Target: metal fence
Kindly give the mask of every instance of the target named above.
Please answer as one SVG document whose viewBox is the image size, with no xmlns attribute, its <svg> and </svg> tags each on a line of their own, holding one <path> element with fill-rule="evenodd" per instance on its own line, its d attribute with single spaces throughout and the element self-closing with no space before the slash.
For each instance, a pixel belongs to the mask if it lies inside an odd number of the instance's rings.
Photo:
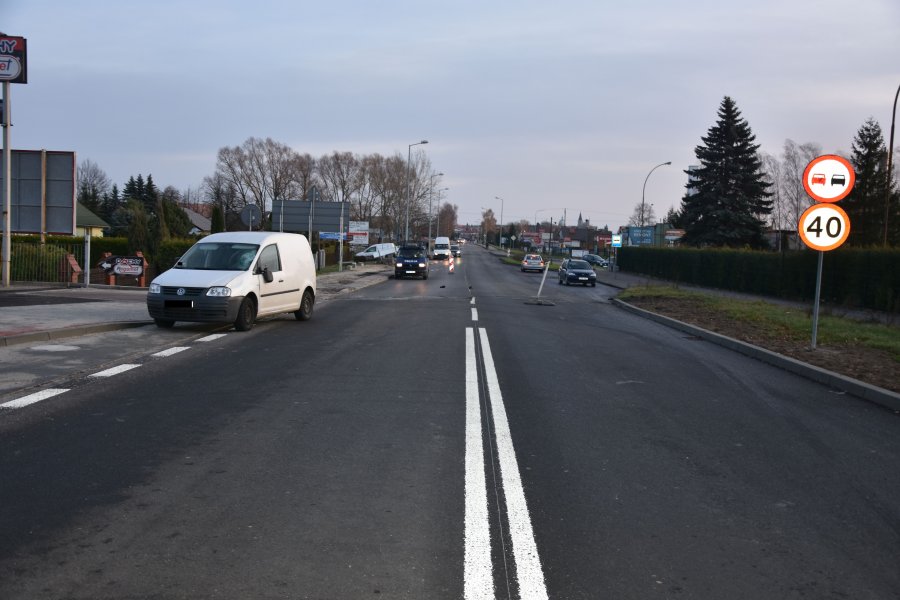
<svg viewBox="0 0 900 600">
<path fill-rule="evenodd" d="M 63 284 L 84 283 L 84 245 L 67 243 L 43 243 L 37 242 L 15 242 L 11 244 L 10 265 L 10 281 L 20 282 L 53 283 Z"/>
</svg>

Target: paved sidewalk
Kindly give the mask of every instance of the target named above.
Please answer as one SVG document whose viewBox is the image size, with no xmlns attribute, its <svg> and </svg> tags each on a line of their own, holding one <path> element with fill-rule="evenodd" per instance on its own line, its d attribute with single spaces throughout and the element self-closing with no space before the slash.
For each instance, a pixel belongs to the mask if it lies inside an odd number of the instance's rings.
<svg viewBox="0 0 900 600">
<path fill-rule="evenodd" d="M 146 307 L 146 288 L 118 287 L 95 285 L 88 287 L 56 287 L 49 285 L 14 284 L 7 288 L 0 287 L 0 347 L 141 326 L 152 322 Z M 345 293 L 384 281 L 392 272 L 390 266 L 378 264 L 366 264 L 339 272 L 322 274 L 317 277 L 317 305 Z"/>
</svg>

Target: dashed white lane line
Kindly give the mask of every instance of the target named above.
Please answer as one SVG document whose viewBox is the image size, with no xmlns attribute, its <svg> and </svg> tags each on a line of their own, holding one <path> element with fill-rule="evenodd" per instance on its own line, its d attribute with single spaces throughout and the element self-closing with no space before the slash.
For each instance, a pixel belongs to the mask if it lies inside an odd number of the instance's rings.
<svg viewBox="0 0 900 600">
<path fill-rule="evenodd" d="M 494 594 L 484 457 L 481 412 L 478 381 L 478 367 L 475 346 L 474 329 L 466 328 L 466 392 L 465 463 L 465 505 L 464 596 L 465 600 L 494 600 Z"/>
<path fill-rule="evenodd" d="M 69 389 L 49 388 L 49 389 L 34 393 L 27 396 L 0 404 L 0 409 L 15 409 L 27 406 L 69 391 Z M 131 370 L 140 366 L 140 364 L 124 364 L 96 373 L 89 375 L 89 377 L 100 378 L 110 377 Z M 150 355 L 158 358 L 171 356 L 180 352 L 190 349 L 190 347 L 173 347 Z M 228 335 L 227 334 L 212 334 L 198 340 L 204 342 L 210 342 Z"/>
<path fill-rule="evenodd" d="M 190 347 L 173 347 L 153 354 L 150 356 L 159 358 L 171 356 L 180 352 L 190 349 Z"/>
<path fill-rule="evenodd" d="M 548 598 L 544 579 L 514 449 L 505 409 L 486 331 L 481 327 L 479 331 L 488 392 L 494 425 L 494 432 L 511 537 L 520 597 L 531 600 L 543 600 Z"/>
<path fill-rule="evenodd" d="M 203 342 L 210 342 L 226 336 L 227 334 L 221 333 L 223 334 L 212 334 L 199 339 L 196 341 Z"/>
<path fill-rule="evenodd" d="M 68 389 L 51 388 L 49 389 L 43 390 L 15 400 L 0 404 L 0 408 L 9 409 L 15 409 L 24 407 L 69 391 Z"/>
<path fill-rule="evenodd" d="M 474 321 L 478 321 L 478 313 L 476 308 L 472 308 L 471 311 L 471 320 Z"/>
<path fill-rule="evenodd" d="M 100 372 L 89 375 L 89 377 L 110 377 L 130 370 L 142 366 L 139 364 L 123 364 Z"/>
</svg>

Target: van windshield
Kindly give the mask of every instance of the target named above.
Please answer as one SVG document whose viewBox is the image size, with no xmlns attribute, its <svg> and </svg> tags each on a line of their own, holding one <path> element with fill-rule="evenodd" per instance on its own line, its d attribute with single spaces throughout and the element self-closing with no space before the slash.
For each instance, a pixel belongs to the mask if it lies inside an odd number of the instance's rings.
<svg viewBox="0 0 900 600">
<path fill-rule="evenodd" d="M 435 246 L 436 249 L 449 249 L 449 245 L 447 244 L 436 243 Z"/>
<path fill-rule="evenodd" d="M 180 269 L 237 271 L 245 271 L 249 269 L 257 253 L 259 246 L 255 244 L 220 242 L 218 243 L 199 243 L 190 248 L 181 258 L 175 266 Z"/>
</svg>

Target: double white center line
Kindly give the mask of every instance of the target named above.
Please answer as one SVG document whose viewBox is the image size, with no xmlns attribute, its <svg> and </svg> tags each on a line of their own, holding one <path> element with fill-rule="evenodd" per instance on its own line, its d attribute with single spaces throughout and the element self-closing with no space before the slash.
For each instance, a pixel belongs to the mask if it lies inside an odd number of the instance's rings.
<svg viewBox="0 0 900 600">
<path fill-rule="evenodd" d="M 474 328 L 466 328 L 466 479 L 464 585 L 464 598 L 468 600 L 495 599 L 485 471 L 484 446 L 478 378 L 479 373 Z M 486 331 L 478 329 L 487 393 L 486 402 L 490 407 L 494 430 L 494 437 L 500 469 L 519 594 L 522 599 L 544 600 L 548 597 L 525 498 L 504 405 Z"/>
</svg>

